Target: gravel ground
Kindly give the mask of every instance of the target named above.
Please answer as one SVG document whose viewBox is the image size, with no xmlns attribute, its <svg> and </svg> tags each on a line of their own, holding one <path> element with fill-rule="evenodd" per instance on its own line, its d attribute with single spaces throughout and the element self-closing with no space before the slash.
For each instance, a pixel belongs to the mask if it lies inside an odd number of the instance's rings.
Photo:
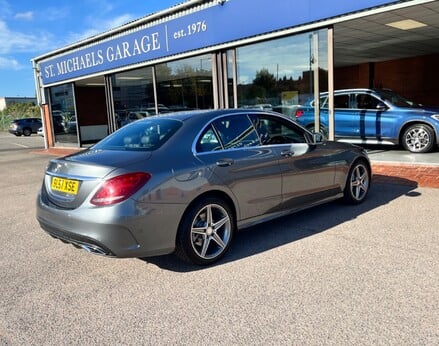
<svg viewBox="0 0 439 346">
<path fill-rule="evenodd" d="M 108 344 L 131 345 L 305 345 L 439 345 L 439 232 L 439 190 L 391 184 L 374 184 L 366 203 L 353 207 L 332 203 L 246 230 L 238 234 L 229 254 L 217 265 L 206 268 L 192 267 L 181 262 L 172 255 L 146 259 L 111 259 L 88 254 L 51 238 L 40 229 L 35 218 L 35 200 L 49 156 L 29 153 L 35 147 L 16 140 L 21 146 L 4 146 L 0 137 L 0 188 L 1 194 L 0 255 L 0 345 L 97 345 Z"/>
</svg>

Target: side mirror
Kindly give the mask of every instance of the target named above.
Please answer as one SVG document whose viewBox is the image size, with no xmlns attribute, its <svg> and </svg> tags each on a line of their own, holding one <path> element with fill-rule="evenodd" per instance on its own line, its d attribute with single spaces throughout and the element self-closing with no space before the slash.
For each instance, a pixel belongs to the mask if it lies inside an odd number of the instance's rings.
<svg viewBox="0 0 439 346">
<path fill-rule="evenodd" d="M 322 143 L 324 139 L 323 134 L 319 132 L 314 132 L 313 135 L 313 140 L 315 144 L 318 143 Z"/>
<path fill-rule="evenodd" d="M 383 102 L 379 102 L 376 107 L 376 109 L 380 111 L 384 111 L 388 109 L 386 105 Z"/>
</svg>

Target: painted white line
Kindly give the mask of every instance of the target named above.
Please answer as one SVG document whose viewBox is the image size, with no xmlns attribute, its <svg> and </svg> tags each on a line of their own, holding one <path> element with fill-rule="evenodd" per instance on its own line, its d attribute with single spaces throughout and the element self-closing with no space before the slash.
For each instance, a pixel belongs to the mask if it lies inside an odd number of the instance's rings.
<svg viewBox="0 0 439 346">
<path fill-rule="evenodd" d="M 14 145 L 25 148 L 29 148 L 31 147 L 22 144 L 16 143 L 11 143 Z"/>
</svg>

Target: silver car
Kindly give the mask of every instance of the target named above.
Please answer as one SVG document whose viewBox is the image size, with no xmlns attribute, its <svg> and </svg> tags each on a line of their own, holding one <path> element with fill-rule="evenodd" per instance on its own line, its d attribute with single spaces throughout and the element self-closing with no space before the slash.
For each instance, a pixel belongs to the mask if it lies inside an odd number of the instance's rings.
<svg viewBox="0 0 439 346">
<path fill-rule="evenodd" d="M 125 126 L 85 151 L 49 162 L 37 201 L 37 218 L 42 228 L 53 237 L 96 254 L 119 257 L 147 257 L 175 252 L 182 259 L 198 265 L 205 265 L 215 262 L 225 254 L 237 230 L 300 210 L 339 198 L 354 204 L 362 202 L 368 193 L 371 180 L 371 168 L 367 155 L 363 149 L 346 143 L 322 142 L 319 135 L 312 133 L 283 115 L 265 110 L 236 109 L 172 113 L 146 118 Z"/>
</svg>

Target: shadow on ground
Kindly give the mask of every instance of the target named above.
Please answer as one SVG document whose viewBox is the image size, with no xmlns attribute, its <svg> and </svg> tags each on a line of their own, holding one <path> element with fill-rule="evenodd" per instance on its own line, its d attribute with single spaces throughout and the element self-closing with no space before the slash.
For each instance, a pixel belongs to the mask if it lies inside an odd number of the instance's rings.
<svg viewBox="0 0 439 346">
<path fill-rule="evenodd" d="M 404 195 L 416 198 L 421 194 L 413 190 L 417 187 L 416 182 L 401 178 L 396 178 L 391 184 L 380 182 L 380 179 L 373 183 L 367 198 L 362 204 L 353 206 L 344 204 L 338 201 L 333 202 L 306 210 L 265 223 L 254 226 L 241 231 L 236 234 L 231 247 L 223 259 L 218 262 L 215 266 L 235 261 L 267 251 L 275 248 L 325 231 L 350 220 L 354 219 L 363 214 L 380 207 Z M 179 272 L 189 272 L 206 268 L 187 264 L 172 254 L 168 255 L 141 259 L 148 263 L 156 265 L 162 269 Z"/>
</svg>

